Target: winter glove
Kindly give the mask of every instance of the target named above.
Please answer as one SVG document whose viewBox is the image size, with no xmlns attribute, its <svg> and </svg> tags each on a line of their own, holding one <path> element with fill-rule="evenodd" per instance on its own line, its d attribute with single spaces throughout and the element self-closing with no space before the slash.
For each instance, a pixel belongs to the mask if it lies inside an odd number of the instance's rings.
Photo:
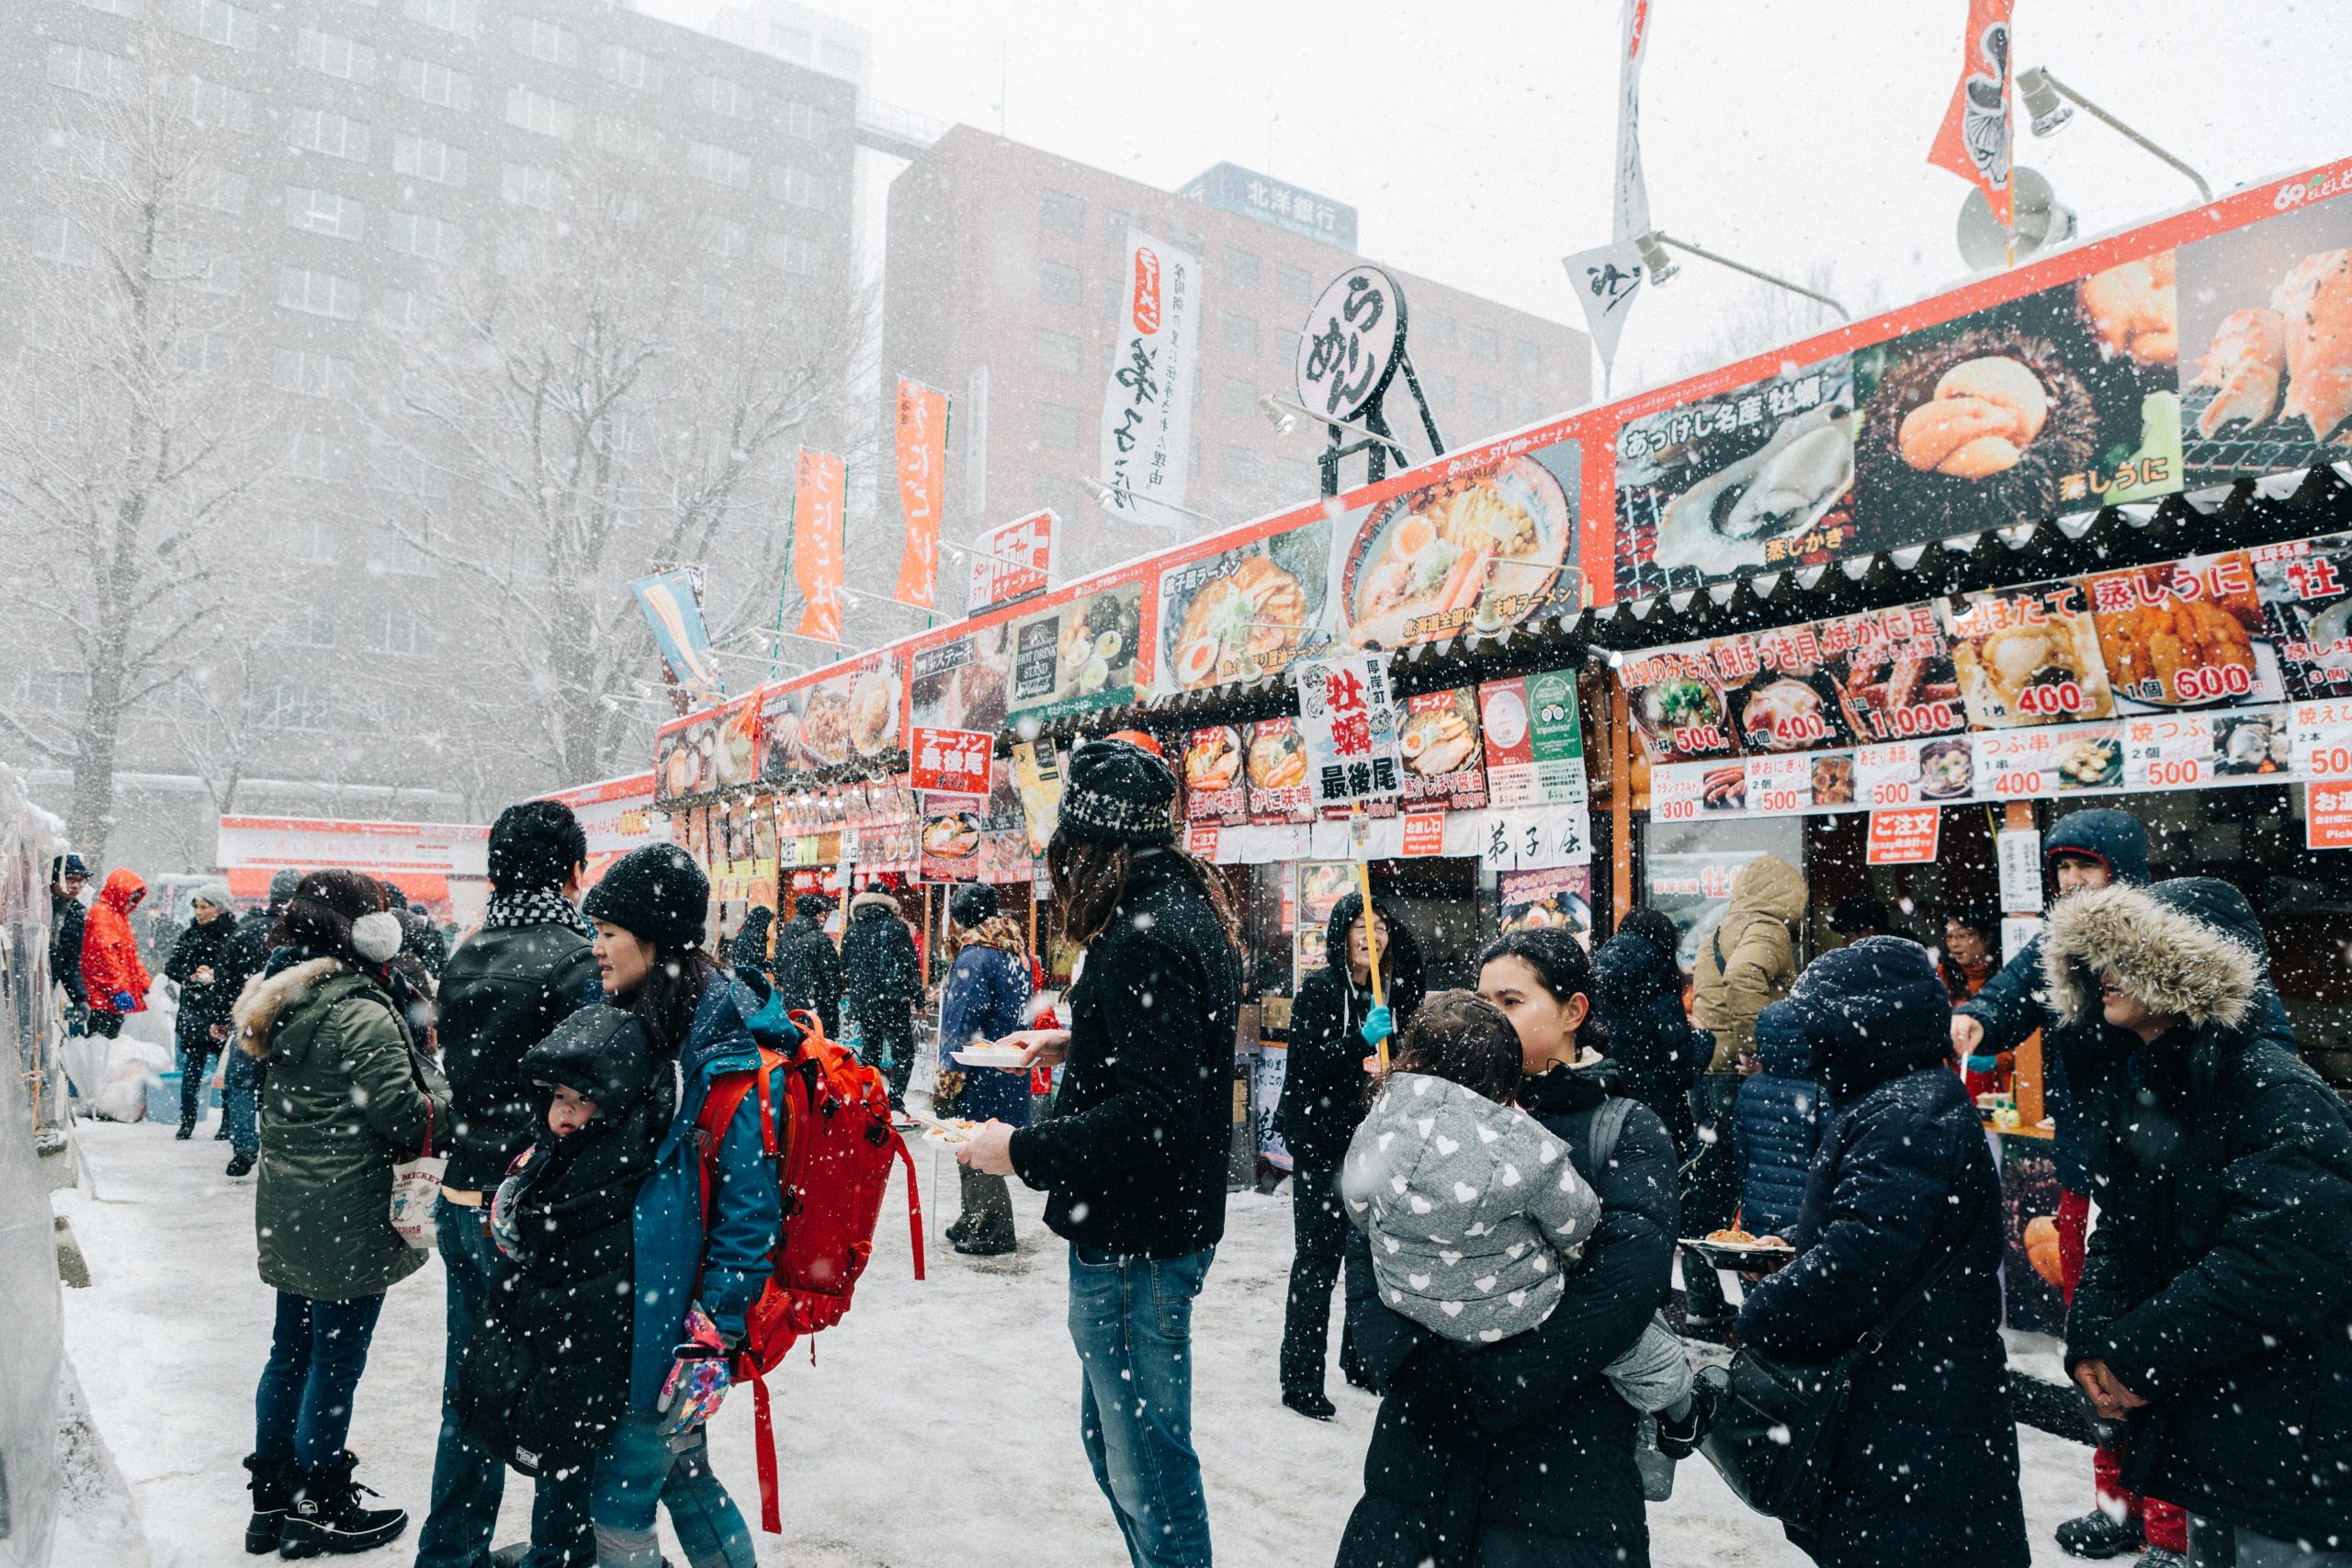
<svg viewBox="0 0 2352 1568">
<path fill-rule="evenodd" d="M 1999 1065 L 1997 1057 L 1989 1055 L 1972 1055 L 1965 1059 L 1966 1069 L 1973 1074 L 1989 1076 L 1996 1072 Z"/>
<path fill-rule="evenodd" d="M 1392 1035 L 1394 1027 L 1392 1010 L 1385 1005 L 1373 1007 L 1367 1014 L 1360 1029 L 1360 1035 L 1367 1045 L 1377 1047 L 1380 1043 Z"/>
<path fill-rule="evenodd" d="M 130 990 L 125 989 L 115 992 L 110 1000 L 110 1010 L 118 1013 L 128 1014 L 137 1008 L 137 999 Z"/>
<path fill-rule="evenodd" d="M 655 1411 L 669 1416 L 662 1433 L 674 1446 L 707 1422 L 719 1407 L 730 1382 L 730 1352 L 714 1322 L 698 1305 L 689 1311 L 673 1366 L 663 1383 Z"/>
</svg>

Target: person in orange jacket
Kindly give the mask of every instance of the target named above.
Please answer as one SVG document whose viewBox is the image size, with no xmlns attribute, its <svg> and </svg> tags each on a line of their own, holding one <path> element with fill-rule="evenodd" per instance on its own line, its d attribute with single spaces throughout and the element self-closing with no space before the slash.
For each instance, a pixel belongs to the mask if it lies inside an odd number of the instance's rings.
<svg viewBox="0 0 2352 1568">
<path fill-rule="evenodd" d="M 151 977 L 140 957 L 129 918 L 148 891 L 142 879 L 129 868 L 118 866 L 109 873 L 86 920 L 80 966 L 90 1006 L 90 1033 L 111 1038 L 119 1034 L 122 1016 L 144 1010 Z"/>
</svg>

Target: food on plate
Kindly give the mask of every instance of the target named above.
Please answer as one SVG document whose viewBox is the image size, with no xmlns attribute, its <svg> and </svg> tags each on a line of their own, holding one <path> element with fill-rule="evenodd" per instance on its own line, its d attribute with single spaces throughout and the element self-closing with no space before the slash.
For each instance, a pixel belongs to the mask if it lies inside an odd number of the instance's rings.
<svg viewBox="0 0 2352 1568">
<path fill-rule="evenodd" d="M 2070 610 L 2051 610 L 2037 619 L 2011 617 L 2012 623 L 1981 634 L 1954 637 L 1953 655 L 1963 694 L 1973 716 L 1982 723 L 2008 726 L 2106 717 L 2111 712 L 2111 697 L 2091 615 Z"/>
<path fill-rule="evenodd" d="M 859 679 L 850 701 L 853 741 L 859 755 L 872 755 L 887 748 L 894 739 L 898 715 L 897 684 L 887 672 L 869 671 Z"/>
<path fill-rule="evenodd" d="M 2315 441 L 2324 440 L 2352 412 L 2352 248 L 2308 254 L 2276 287 L 2269 301 L 2283 320 L 2288 392 L 2278 414 L 2281 422 L 2302 418 Z"/>
<path fill-rule="evenodd" d="M 1848 805 L 1854 803 L 1856 787 L 1853 757 L 1846 755 L 1828 755 L 1815 758 L 1813 765 L 1811 797 L 1815 807 Z"/>
<path fill-rule="evenodd" d="M 1910 467 L 1965 479 L 1981 479 L 2014 467 L 2048 419 L 2050 396 L 2031 370 L 2009 356 L 1990 355 L 1968 360 L 1951 367 L 1937 382 L 1933 397 L 1904 416 L 1899 434 L 1901 456 Z"/>
<path fill-rule="evenodd" d="M 665 795 L 673 798 L 696 794 L 698 753 L 687 737 L 680 736 L 673 745 L 664 765 Z"/>
<path fill-rule="evenodd" d="M 956 813 L 931 820 L 924 825 L 921 836 L 922 852 L 941 859 L 967 859 L 978 853 L 982 840 L 978 821 L 967 813 Z"/>
<path fill-rule="evenodd" d="M 2237 719 L 2217 721 L 2218 772 L 2227 774 L 2259 774 L 2285 772 L 2290 755 L 2290 734 L 2271 715 L 2250 715 Z"/>
<path fill-rule="evenodd" d="M 2075 741 L 2062 753 L 2057 764 L 2063 788 L 2095 788 L 2120 783 L 2121 773 L 2121 750 L 2119 740 L 2110 737 L 2085 737 Z"/>
<path fill-rule="evenodd" d="M 1846 658 L 1843 674 L 1837 679 L 1838 691 L 1849 722 L 1857 736 L 1873 741 L 1960 728 L 1960 692 L 1955 667 L 1948 649 L 1931 638 L 1912 638 L 1898 642 L 1883 640 L 1871 647 L 1857 649 Z"/>
<path fill-rule="evenodd" d="M 1710 1231 L 1704 1238 L 1707 1242 L 1732 1245 L 1754 1244 L 1758 1238 L 1744 1229 L 1736 1225 Z"/>
<path fill-rule="evenodd" d="M 1852 488 L 1855 458 L 1850 410 L 1821 406 L 1783 423 L 1761 447 L 1696 483 L 1669 504 L 1661 521 L 1656 554 L 1661 566 L 1695 565 L 1713 575 L 1742 565 L 1763 565 L 1762 541 L 1798 535 L 1820 519 Z"/>
<path fill-rule="evenodd" d="M 1249 779 L 1251 784 L 1265 791 L 1300 787 L 1306 784 L 1306 761 L 1302 741 L 1294 729 L 1258 734 L 1250 744 L 1248 758 Z"/>
<path fill-rule="evenodd" d="M 1184 758 L 1184 774 L 1188 788 L 1209 792 L 1221 792 L 1233 787 L 1241 768 L 1241 754 L 1232 729 L 1220 728 L 1202 733 L 1187 749 Z"/>
<path fill-rule="evenodd" d="M 1973 755 L 1967 741 L 1956 739 L 1934 742 L 1920 749 L 1921 793 L 1928 798 L 1953 798 L 1969 795 L 1973 782 Z"/>
<path fill-rule="evenodd" d="M 763 716 L 766 741 L 767 761 L 765 772 L 771 777 L 791 773 L 800 765 L 801 726 L 799 716 L 779 705 Z"/>
<path fill-rule="evenodd" d="M 2168 249 L 2148 257 L 2119 265 L 2080 281 L 2076 296 L 2104 357 L 2125 356 L 2142 366 L 2168 366 L 2176 363 L 2178 352 L 2177 301 L 2175 252 Z"/>
<path fill-rule="evenodd" d="M 2286 321 L 2278 310 L 2259 308 L 2235 310 L 2222 321 L 2189 385 L 2215 388 L 2213 396 L 2197 420 L 2200 434 L 2211 438 L 2233 421 L 2259 426 L 2272 417 L 2285 370 Z"/>
<path fill-rule="evenodd" d="M 1178 684 L 1184 689 L 1196 689 L 1227 681 L 1255 679 L 1264 671 L 1264 660 L 1295 645 L 1304 632 L 1307 611 L 1306 592 L 1296 577 L 1265 556 L 1252 556 L 1195 590 L 1173 643 Z"/>
<path fill-rule="evenodd" d="M 1751 746 L 1772 750 L 1801 750 L 1822 742 L 1828 733 L 1823 696 L 1809 682 L 1781 676 L 1768 681 L 1747 695 L 1741 710 L 1741 734 Z"/>
<path fill-rule="evenodd" d="M 1721 726 L 1724 715 L 1722 695 L 1707 680 L 1687 673 L 1657 682 L 1645 689 L 1640 702 L 1644 728 L 1673 750 L 1671 737 L 1679 730 Z"/>
<path fill-rule="evenodd" d="M 1702 803 L 1708 809 L 1736 809 L 1744 807 L 1746 800 L 1746 769 L 1743 763 L 1708 769 L 1702 779 Z"/>
<path fill-rule="evenodd" d="M 1491 472 L 1451 479 L 1375 509 L 1357 539 L 1363 553 L 1349 568 L 1348 601 L 1356 635 L 1367 641 L 1397 640 L 1416 617 L 1446 615 L 1452 626 L 1469 623 L 1490 593 L 1525 594 L 1540 592 L 1560 567 L 1568 545 L 1566 496 L 1555 478 L 1530 459 L 1513 458 Z"/>
<path fill-rule="evenodd" d="M 809 692 L 801 718 L 802 749 L 814 766 L 839 766 L 849 760 L 851 737 L 849 700 L 840 693 L 820 689 Z"/>
<path fill-rule="evenodd" d="M 1450 706 L 1412 714 L 1405 726 L 1399 742 L 1408 771 L 1422 776 L 1435 776 L 1457 771 L 1477 752 L 1478 743 L 1474 725 L 1455 706 Z"/>
<path fill-rule="evenodd" d="M 2194 703 L 2249 693 L 2257 674 L 2252 631 L 2261 626 L 2262 613 L 2248 573 L 2245 592 L 2220 601 L 2184 598 L 2162 589 L 2165 570 L 2147 578 L 2154 591 L 2138 593 L 2131 609 L 2094 615 L 2097 632 L 2109 679 L 2120 693 L 2143 702 Z"/>
</svg>

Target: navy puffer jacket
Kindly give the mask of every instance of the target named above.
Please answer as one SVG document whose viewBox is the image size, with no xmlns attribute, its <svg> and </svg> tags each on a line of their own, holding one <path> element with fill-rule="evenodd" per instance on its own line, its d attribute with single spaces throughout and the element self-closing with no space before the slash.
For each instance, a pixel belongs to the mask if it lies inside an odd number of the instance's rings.
<svg viewBox="0 0 2352 1568">
<path fill-rule="evenodd" d="M 1636 931 L 1623 928 L 1594 952 L 1595 988 L 1591 1000 L 1604 1051 L 1622 1075 L 1623 1094 L 1649 1108 L 1668 1129 L 1682 1161 L 1696 1152 L 1696 1133 L 1690 1095 L 1713 1052 L 1713 1033 L 1691 1024 L 1681 1002 L 1682 977 L 1673 953 Z"/>
<path fill-rule="evenodd" d="M 1825 955 L 1802 975 L 1789 998 L 1829 1093 L 1840 1105 L 1812 1170 L 1794 1235 L 1796 1260 L 1750 1291 L 1736 1323 L 1743 1342 L 1769 1354 L 1821 1361 L 1852 1348 L 1926 1274 L 1957 1249 L 1958 1261 L 1857 1371 L 1846 1431 L 1835 1463 L 1829 1508 L 1817 1534 L 1790 1533 L 1822 1568 L 1913 1568 L 1924 1562 L 1967 1562 L 1973 1568 L 2026 1568 L 2030 1559 L 2018 1479 L 2018 1452 L 1999 1332 L 2002 1201 L 1997 1172 L 1973 1106 L 1949 1065 L 1949 998 L 1926 951 L 1901 938 L 1877 936 Z"/>
<path fill-rule="evenodd" d="M 1811 1167 L 1829 1117 L 1826 1096 L 1810 1074 L 1812 1053 L 1793 1010 L 1786 1002 L 1767 1007 L 1758 1018 L 1756 1034 L 1761 1070 L 1741 1082 L 1736 1103 L 1738 1145 L 1744 1163 L 1740 1217 L 1743 1227 L 1754 1235 L 1787 1236 L 1796 1224 Z"/>
</svg>

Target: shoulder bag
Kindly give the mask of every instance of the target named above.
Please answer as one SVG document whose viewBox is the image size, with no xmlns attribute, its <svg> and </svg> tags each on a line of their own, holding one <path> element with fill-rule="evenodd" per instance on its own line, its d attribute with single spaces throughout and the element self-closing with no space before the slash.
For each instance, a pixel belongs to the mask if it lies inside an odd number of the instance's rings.
<svg viewBox="0 0 2352 1568">
<path fill-rule="evenodd" d="M 1735 1494 L 1751 1507 L 1808 1533 L 1818 1526 L 1829 1502 L 1831 1473 L 1843 1436 L 1856 1372 L 1952 1269 L 1983 1222 L 1973 1221 L 1958 1243 L 1849 1349 L 1824 1364 L 1799 1362 L 1742 1347 L 1726 1368 L 1702 1374 L 1714 1391 L 1715 1408 L 1700 1450 Z"/>
</svg>

